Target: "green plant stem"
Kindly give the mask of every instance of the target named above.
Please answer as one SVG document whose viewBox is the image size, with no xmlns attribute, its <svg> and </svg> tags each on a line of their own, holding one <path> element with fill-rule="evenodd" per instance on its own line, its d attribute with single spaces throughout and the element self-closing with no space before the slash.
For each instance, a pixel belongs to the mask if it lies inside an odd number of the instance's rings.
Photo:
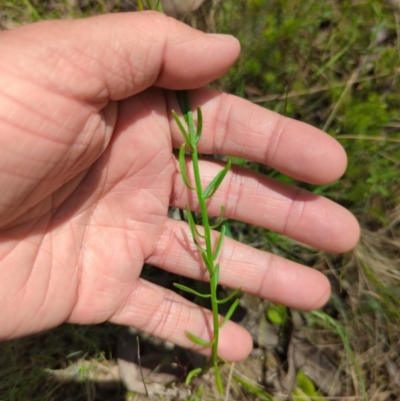
<svg viewBox="0 0 400 401">
<path fill-rule="evenodd" d="M 202 133 L 202 114 L 201 109 L 197 107 L 197 125 L 196 130 L 192 113 L 188 91 L 177 92 L 177 96 L 187 128 L 173 110 L 173 116 L 182 134 L 184 141 L 179 152 L 179 164 L 183 181 L 188 189 L 196 192 L 204 231 L 201 234 L 196 226 L 194 218 L 188 204 L 187 209 L 188 222 L 193 240 L 202 257 L 203 263 L 209 274 L 210 294 L 202 294 L 180 284 L 176 287 L 189 293 L 198 295 L 203 298 L 211 298 L 213 329 L 213 337 L 211 341 L 204 340 L 191 333 L 186 333 L 190 340 L 197 345 L 204 347 L 211 347 L 212 354 L 211 361 L 215 371 L 216 382 L 218 390 L 221 394 L 224 392 L 219 367 L 218 349 L 220 328 L 228 321 L 239 303 L 238 298 L 233 302 L 222 321 L 219 318 L 219 305 L 229 301 L 238 295 L 240 288 L 224 298 L 218 301 L 217 292 L 219 273 L 219 265 L 216 261 L 220 253 L 226 230 L 223 226 L 215 245 L 212 240 L 212 231 L 222 223 L 224 209 L 221 205 L 221 215 L 217 223 L 211 227 L 207 207 L 207 202 L 216 192 L 230 168 L 230 162 L 215 176 L 204 191 L 202 185 L 200 167 L 197 145 Z M 189 182 L 186 170 L 185 149 L 189 150 L 192 161 L 194 180 L 194 186 Z M 199 373 L 197 369 L 195 373 L 191 372 L 187 377 L 190 378 Z"/>
<path fill-rule="evenodd" d="M 230 319 L 239 302 L 238 298 L 233 302 L 223 320 L 219 322 L 219 309 L 218 305 L 227 302 L 239 293 L 240 288 L 222 300 L 218 300 L 217 291 L 219 272 L 219 265 L 216 261 L 225 235 L 225 228 L 222 229 L 214 249 L 212 238 L 212 230 L 218 227 L 222 222 L 224 207 L 221 205 L 221 215 L 216 225 L 210 226 L 208 212 L 206 203 L 215 193 L 229 170 L 231 162 L 229 161 L 226 166 L 210 183 L 204 192 L 202 187 L 197 143 L 200 139 L 202 131 L 202 114 L 201 109 L 197 107 L 197 125 L 196 130 L 190 103 L 189 95 L 187 91 L 175 92 L 188 128 L 182 123 L 176 113 L 172 112 L 174 118 L 182 134 L 184 141 L 179 153 L 179 162 L 182 179 L 187 188 L 195 191 L 198 199 L 204 232 L 200 233 L 195 224 L 195 220 L 189 207 L 187 205 L 188 220 L 194 243 L 200 252 L 205 266 L 209 274 L 210 284 L 210 294 L 201 294 L 190 288 L 182 285 L 177 285 L 178 288 L 192 294 L 196 294 L 204 298 L 211 298 L 213 328 L 213 337 L 211 341 L 206 341 L 189 332 L 185 333 L 193 343 L 203 347 L 211 347 L 211 361 L 214 368 L 218 391 L 223 394 L 224 390 L 218 364 L 219 360 L 218 354 L 219 330 Z M 194 188 L 189 182 L 186 171 L 185 154 L 186 146 L 189 150 L 192 160 L 195 184 Z M 160 0 L 154 6 L 152 0 L 146 0 L 149 9 L 163 12 Z M 186 382 L 190 383 L 191 378 L 201 373 L 201 369 L 194 369 L 187 376 Z M 139 0 L 139 9 L 143 10 L 143 1 Z M 205 242 L 205 248 L 200 244 Z"/>
<path fill-rule="evenodd" d="M 213 318 L 213 329 L 212 352 L 212 363 L 215 369 L 215 373 L 220 377 L 217 377 L 217 385 L 221 381 L 218 366 L 218 353 L 219 331 L 219 313 L 217 297 L 217 279 L 215 272 L 213 249 L 211 239 L 211 231 L 206 203 L 206 201 L 203 195 L 199 165 L 197 147 L 196 145 L 191 153 L 194 173 L 196 192 L 199 203 L 204 230 L 205 244 L 206 246 L 207 260 L 212 262 L 211 266 L 206 266 L 210 276 L 210 286 L 211 302 Z M 192 112 L 188 112 L 188 120 L 189 130 L 191 127 L 194 131 L 193 117 Z"/>
</svg>

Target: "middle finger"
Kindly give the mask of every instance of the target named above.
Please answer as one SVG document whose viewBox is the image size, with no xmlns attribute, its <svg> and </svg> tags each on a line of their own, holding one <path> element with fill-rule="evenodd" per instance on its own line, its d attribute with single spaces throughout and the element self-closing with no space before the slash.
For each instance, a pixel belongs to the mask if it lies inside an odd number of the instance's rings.
<svg viewBox="0 0 400 401">
<path fill-rule="evenodd" d="M 302 189 L 285 184 L 234 164 L 215 194 L 207 203 L 209 215 L 218 216 L 220 212 L 220 206 L 224 204 L 226 217 L 273 230 L 313 247 L 330 252 L 344 252 L 349 250 L 357 243 L 359 234 L 359 226 L 353 215 L 341 206 L 325 198 L 311 193 Z M 177 172 L 174 181 L 170 205 L 184 209 L 188 203 L 193 211 L 199 211 L 198 202 L 194 192 L 188 189 L 183 182 L 179 172 L 177 160 Z M 200 170 L 203 189 L 210 182 L 223 167 L 222 163 L 203 159 L 200 163 Z M 192 174 L 192 162 L 188 157 L 186 165 L 189 181 L 194 182 Z"/>
</svg>

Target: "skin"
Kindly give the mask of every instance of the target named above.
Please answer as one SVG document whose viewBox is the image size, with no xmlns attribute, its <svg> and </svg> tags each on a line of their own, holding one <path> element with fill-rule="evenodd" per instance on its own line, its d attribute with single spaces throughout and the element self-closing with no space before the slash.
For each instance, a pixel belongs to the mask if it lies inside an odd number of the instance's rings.
<svg viewBox="0 0 400 401">
<path fill-rule="evenodd" d="M 202 106 L 204 118 L 203 136 L 198 145 L 201 153 L 217 153 L 238 156 L 268 165 L 297 179 L 323 185 L 339 178 L 346 168 L 346 153 L 334 139 L 311 126 L 288 119 L 238 98 L 203 87 L 222 74 L 236 61 L 240 50 L 239 42 L 231 37 L 206 35 L 160 14 L 145 12 L 138 14 L 109 15 L 82 20 L 42 22 L 0 33 L 0 159 L 0 288 L 0 341 L 27 335 L 65 323 L 93 324 L 107 321 L 135 327 L 185 347 L 195 347 L 184 334 L 186 330 L 206 340 L 211 336 L 209 313 L 172 292 L 139 278 L 144 263 L 149 263 L 171 272 L 194 278 L 206 278 L 192 244 L 186 223 L 168 218 L 169 206 L 184 207 L 187 202 L 196 210 L 196 201 L 182 183 L 177 160 L 172 151 L 182 143 L 181 135 L 171 116 L 171 109 L 179 110 L 172 90 L 200 88 L 191 93 L 192 106 Z M 311 246 L 331 252 L 345 252 L 355 245 L 359 236 L 359 226 L 351 214 L 336 203 L 235 166 L 209 204 L 210 213 L 218 216 L 221 203 L 226 204 L 226 216 L 277 231 Z M 330 283 L 320 272 L 226 238 L 220 259 L 220 283 L 293 307 L 306 310 L 322 306 L 329 299 Z M 230 322 L 221 330 L 219 354 L 232 362 L 246 357 L 252 348 L 251 337 L 242 327 Z M 201 170 L 205 186 L 223 166 L 218 162 L 202 160 Z"/>
</svg>

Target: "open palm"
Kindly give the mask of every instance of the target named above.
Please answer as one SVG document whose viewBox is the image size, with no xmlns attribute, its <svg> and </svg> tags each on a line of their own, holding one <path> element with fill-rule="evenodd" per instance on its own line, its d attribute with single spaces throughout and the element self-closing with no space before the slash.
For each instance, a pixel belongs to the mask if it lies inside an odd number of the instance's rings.
<svg viewBox="0 0 400 401">
<path fill-rule="evenodd" d="M 171 109 L 178 109 L 172 89 L 201 87 L 223 73 L 237 57 L 239 47 L 234 39 L 208 36 L 158 14 L 145 13 L 107 16 L 78 21 L 41 23 L 1 34 L 0 52 L 10 56 L 0 61 L 0 142 L 0 184 L 4 191 L 0 205 L 0 299 L 3 309 L 0 319 L 0 340 L 40 331 L 67 322 L 90 324 L 107 321 L 131 325 L 184 346 L 194 346 L 183 332 L 187 330 L 205 339 L 211 335 L 208 327 L 209 313 L 172 292 L 139 278 L 144 262 L 150 263 L 172 272 L 195 278 L 207 278 L 192 245 L 186 223 L 167 218 L 169 206 L 184 207 L 188 202 L 195 211 L 197 204 L 181 181 L 177 160 L 172 151 L 183 142 L 171 117 Z M 203 108 L 204 128 L 199 147 L 201 153 L 229 154 L 267 164 L 295 178 L 314 183 L 325 183 L 337 179 L 344 171 L 346 159 L 342 148 L 328 136 L 311 127 L 267 111 L 240 99 L 204 88 L 191 92 L 192 104 Z M 334 203 L 240 168 L 233 168 L 209 205 L 211 213 L 218 215 L 220 204 L 225 204 L 228 217 L 267 227 L 324 250 L 339 252 L 352 248 L 358 237 L 358 225 L 350 214 Z M 220 260 L 221 266 L 220 282 L 290 306 L 306 309 L 321 306 L 329 297 L 329 285 L 323 274 L 226 238 Z M 228 323 L 221 332 L 221 356 L 233 360 L 246 356 L 251 346 L 249 334 L 233 323 Z M 206 185 L 223 165 L 211 160 L 202 160 L 200 169 Z"/>
</svg>

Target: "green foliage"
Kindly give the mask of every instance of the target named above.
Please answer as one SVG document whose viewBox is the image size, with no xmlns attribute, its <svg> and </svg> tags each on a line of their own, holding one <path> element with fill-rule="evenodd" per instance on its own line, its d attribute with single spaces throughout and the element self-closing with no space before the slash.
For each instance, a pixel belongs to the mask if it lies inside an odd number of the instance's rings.
<svg viewBox="0 0 400 401">
<path fill-rule="evenodd" d="M 314 384 L 306 375 L 303 370 L 299 370 L 296 379 L 297 388 L 292 392 L 292 396 L 294 401 L 325 401 L 326 399 L 322 394 L 317 391 Z"/>
<path fill-rule="evenodd" d="M 363 396 L 364 400 L 368 401 L 369 398 L 366 389 L 365 381 L 359 365 L 356 359 L 355 353 L 351 344 L 351 343 L 347 328 L 338 321 L 323 311 L 316 310 L 309 313 L 311 320 L 312 324 L 320 325 L 321 326 L 336 333 L 340 338 L 344 346 L 346 353 L 355 369 Z"/>
<path fill-rule="evenodd" d="M 203 191 L 202 186 L 197 145 L 202 133 L 202 116 L 201 109 L 197 107 L 197 127 L 195 127 L 188 91 L 177 92 L 177 96 L 183 115 L 183 121 L 180 120 L 176 112 L 172 111 L 174 119 L 181 132 L 184 142 L 180 148 L 179 157 L 179 163 L 182 179 L 188 189 L 195 192 L 199 203 L 203 228 L 202 235 L 196 226 L 194 218 L 188 204 L 187 207 L 187 216 L 192 238 L 199 252 L 210 279 L 210 294 L 200 293 L 189 287 L 179 284 L 174 284 L 177 288 L 201 298 L 210 298 L 211 302 L 213 318 L 213 337 L 211 341 L 204 340 L 187 331 L 186 334 L 193 343 L 201 347 L 212 347 L 212 363 L 215 373 L 217 387 L 220 393 L 224 392 L 219 366 L 218 351 L 219 331 L 232 316 L 239 303 L 239 299 L 235 300 L 230 306 L 222 321 L 219 321 L 219 305 L 228 302 L 239 294 L 240 289 L 233 292 L 224 299 L 217 299 L 217 291 L 220 265 L 216 263 L 221 249 L 227 226 L 223 226 L 215 245 L 212 241 L 212 229 L 217 227 L 222 221 L 224 207 L 221 205 L 221 216 L 216 225 L 210 225 L 206 202 L 215 194 L 229 170 L 231 163 L 230 159 L 227 164 L 208 185 Z M 189 151 L 193 165 L 194 184 L 190 184 L 186 170 L 185 149 Z M 193 376 L 197 375 L 201 372 L 198 368 L 189 373 L 187 381 L 191 381 Z"/>
<path fill-rule="evenodd" d="M 284 112 L 285 86 L 289 87 L 287 115 L 304 121 L 321 128 L 326 127 L 331 135 L 335 136 L 343 143 L 349 156 L 349 165 L 346 175 L 339 185 L 319 187 L 299 184 L 322 195 L 327 195 L 365 217 L 380 225 L 386 224 L 385 217 L 387 209 L 392 208 L 399 198 L 398 166 L 400 158 L 399 126 L 400 114 L 400 82 L 398 78 L 398 55 L 396 40 L 396 29 L 390 15 L 380 2 L 372 0 L 357 3 L 346 1 L 340 3 L 296 0 L 283 0 L 248 2 L 243 1 L 225 2 L 217 12 L 217 24 L 221 30 L 235 34 L 242 42 L 242 55 L 238 62 L 222 81 L 225 89 L 251 99 L 267 107 L 280 112 Z M 347 83 L 355 73 L 355 82 L 345 91 Z M 286 180 L 285 176 L 275 173 L 276 178 Z"/>
<path fill-rule="evenodd" d="M 188 204 L 186 208 L 192 238 L 201 256 L 209 275 L 210 283 L 210 294 L 203 294 L 185 285 L 174 283 L 175 287 L 179 289 L 202 298 L 211 298 L 213 321 L 213 337 L 211 341 L 204 340 L 190 332 L 186 332 L 187 337 L 195 344 L 201 347 L 212 347 L 212 363 L 215 373 L 216 384 L 219 392 L 223 395 L 224 391 L 219 366 L 218 349 L 219 339 L 219 331 L 231 317 L 239 304 L 239 299 L 234 300 L 221 322 L 219 320 L 219 304 L 226 303 L 240 292 L 240 289 L 223 299 L 218 301 L 217 292 L 220 265 L 216 262 L 222 247 L 223 240 L 225 235 L 226 227 L 223 225 L 217 241 L 214 247 L 212 240 L 212 229 L 218 228 L 222 221 L 224 206 L 221 206 L 221 215 L 216 225 L 210 225 L 206 202 L 215 194 L 229 170 L 231 165 L 231 159 L 226 165 L 211 181 L 205 189 L 202 188 L 197 144 L 201 138 L 203 122 L 202 111 L 197 106 L 197 125 L 195 129 L 192 109 L 188 91 L 177 91 L 176 96 L 183 115 L 183 123 L 179 118 L 175 110 L 170 111 L 183 137 L 183 142 L 179 151 L 179 163 L 182 180 L 189 190 L 195 191 L 199 203 L 203 228 L 203 234 L 200 233 Z M 186 169 L 186 147 L 189 151 L 193 162 L 194 184 L 190 184 Z M 186 384 L 190 383 L 193 378 L 202 372 L 202 368 L 196 368 L 187 374 Z M 151 0 L 146 0 L 149 9 L 163 12 L 160 1 L 154 6 Z M 143 10 L 143 5 L 140 0 L 138 9 Z"/>
<path fill-rule="evenodd" d="M 83 383 L 59 381 L 49 375 L 49 371 L 65 368 L 74 363 L 78 366 L 80 361 L 87 360 L 103 361 L 106 359 L 111 360 L 115 357 L 114 348 L 120 329 L 114 325 L 108 324 L 90 326 L 64 325 L 54 329 L 28 337 L 0 343 L 0 399 L 5 400 L 17 400 L 48 401 L 61 399 L 67 401 L 84 401 L 91 399 L 92 383 Z M 97 401 L 105 401 L 108 397 L 106 392 L 96 397 Z M 84 368 L 80 367 L 80 373 L 84 373 Z M 115 392 L 114 397 L 120 397 Z"/>
<path fill-rule="evenodd" d="M 257 397 L 258 400 L 267 401 L 279 401 L 279 399 L 273 396 L 262 388 L 262 387 L 257 384 L 253 383 L 245 378 L 241 376 L 237 375 L 233 375 L 234 380 L 242 386 L 248 393 L 253 395 Z"/>
<path fill-rule="evenodd" d="M 267 308 L 266 313 L 267 317 L 269 321 L 273 324 L 278 326 L 282 326 L 284 324 L 287 317 L 287 308 L 281 305 L 272 304 Z"/>
<path fill-rule="evenodd" d="M 361 262 L 361 267 L 363 272 L 373 287 L 375 292 L 375 296 L 369 296 L 367 306 L 369 308 L 373 308 L 378 316 L 382 319 L 390 321 L 392 319 L 396 322 L 400 322 L 400 287 L 389 285 L 382 280 L 372 268 L 365 263 Z"/>
<path fill-rule="evenodd" d="M 160 0 L 156 0 L 156 1 L 154 4 L 152 0 L 146 0 L 146 2 L 148 9 L 152 10 L 156 10 L 160 12 L 163 12 L 162 6 Z M 138 7 L 139 11 L 143 11 L 144 9 L 143 2 L 142 0 L 138 0 Z"/>
</svg>

